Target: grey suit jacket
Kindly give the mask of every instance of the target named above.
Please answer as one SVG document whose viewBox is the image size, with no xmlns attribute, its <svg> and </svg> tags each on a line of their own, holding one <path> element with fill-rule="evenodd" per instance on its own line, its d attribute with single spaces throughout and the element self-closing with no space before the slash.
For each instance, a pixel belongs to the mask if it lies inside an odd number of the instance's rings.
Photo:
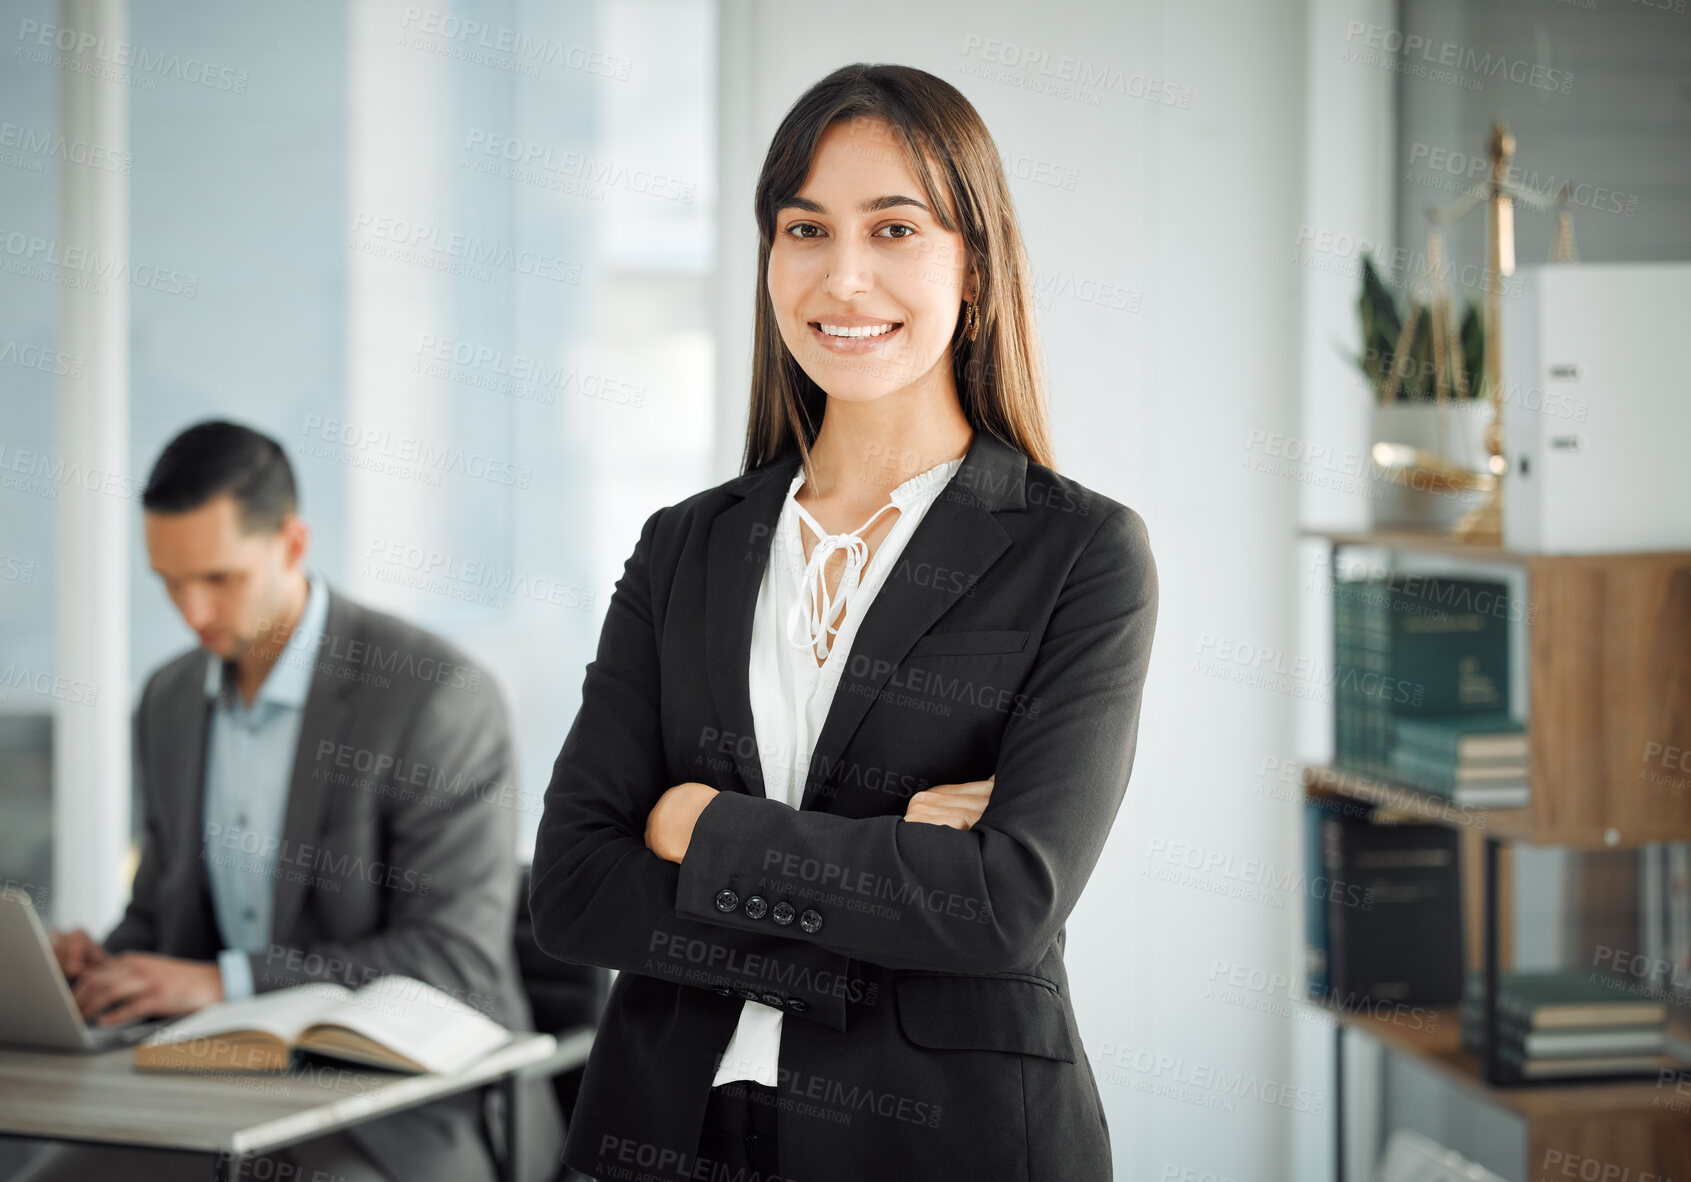
<svg viewBox="0 0 1691 1182">
<path fill-rule="evenodd" d="M 289 782 L 283 838 L 276 865 L 270 946 L 250 956 L 255 991 L 261 993 L 318 979 L 355 988 L 384 973 L 403 974 L 440 988 L 515 1031 L 534 1028 L 518 977 L 513 944 L 517 876 L 510 747 L 505 706 L 495 682 L 446 641 L 391 616 L 356 604 L 331 588 L 322 642 L 315 654 L 287 649 L 282 658 L 315 664 Z M 212 906 L 203 836 L 205 757 L 211 704 L 203 691 L 207 652 L 197 648 L 165 664 L 148 679 L 134 717 L 134 767 L 145 823 L 140 860 L 126 914 L 103 943 L 112 952 L 134 949 L 212 961 L 223 946 Z M 480 1095 L 472 1093 L 353 1128 L 352 1135 L 398 1179 L 471 1179 L 489 1176 Z M 525 1139 L 523 1178 L 541 1182 L 556 1172 L 562 1126 L 550 1083 L 539 1078 L 519 1088 Z"/>
</svg>

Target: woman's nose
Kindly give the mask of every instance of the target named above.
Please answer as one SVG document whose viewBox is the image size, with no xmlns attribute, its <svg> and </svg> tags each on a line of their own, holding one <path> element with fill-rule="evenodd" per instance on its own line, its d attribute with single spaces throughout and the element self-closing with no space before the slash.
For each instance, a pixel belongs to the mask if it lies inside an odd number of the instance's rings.
<svg viewBox="0 0 1691 1182">
<path fill-rule="evenodd" d="M 835 298 L 846 298 L 858 292 L 869 290 L 873 284 L 872 268 L 863 249 L 847 245 L 836 248 L 826 266 L 823 285 L 826 293 Z"/>
</svg>

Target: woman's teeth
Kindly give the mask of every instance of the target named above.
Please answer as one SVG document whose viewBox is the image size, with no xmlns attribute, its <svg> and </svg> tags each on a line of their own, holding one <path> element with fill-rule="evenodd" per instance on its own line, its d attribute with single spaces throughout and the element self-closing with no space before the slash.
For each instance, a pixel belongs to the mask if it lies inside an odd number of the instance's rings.
<svg viewBox="0 0 1691 1182">
<path fill-rule="evenodd" d="M 895 324 L 886 324 L 878 326 L 849 328 L 826 325 L 818 326 L 823 333 L 829 336 L 857 338 L 878 336 L 891 331 L 899 325 Z"/>
</svg>

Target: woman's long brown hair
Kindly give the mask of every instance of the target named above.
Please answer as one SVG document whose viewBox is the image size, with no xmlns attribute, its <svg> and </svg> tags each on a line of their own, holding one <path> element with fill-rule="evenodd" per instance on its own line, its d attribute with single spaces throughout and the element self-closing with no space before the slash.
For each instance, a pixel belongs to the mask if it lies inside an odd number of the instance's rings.
<svg viewBox="0 0 1691 1182">
<path fill-rule="evenodd" d="M 778 204 L 798 193 L 811 169 L 820 135 L 833 123 L 865 117 L 886 121 L 937 218 L 948 231 L 960 232 L 977 277 L 977 339 L 969 341 L 962 331 L 962 304 L 952 342 L 952 366 L 962 412 L 975 431 L 986 431 L 1041 465 L 1055 467 L 1033 309 L 1032 277 L 997 148 L 975 108 L 957 89 L 933 74 L 900 65 L 855 63 L 829 73 L 795 102 L 774 134 L 757 184 L 754 202 L 760 237 L 750 413 L 741 472 L 746 472 L 796 447 L 809 474 L 810 452 L 822 422 L 827 396 L 799 365 L 781 337 L 766 285 Z"/>
</svg>

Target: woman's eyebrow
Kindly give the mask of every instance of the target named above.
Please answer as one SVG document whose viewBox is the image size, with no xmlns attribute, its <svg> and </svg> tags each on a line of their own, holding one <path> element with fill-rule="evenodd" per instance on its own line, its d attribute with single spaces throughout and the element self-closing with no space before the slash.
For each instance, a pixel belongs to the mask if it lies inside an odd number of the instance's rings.
<svg viewBox="0 0 1691 1182">
<path fill-rule="evenodd" d="M 925 212 L 931 212 L 928 206 L 914 198 L 901 195 L 888 195 L 880 197 L 867 199 L 859 205 L 859 211 L 866 214 L 881 211 L 903 205 L 913 206 Z M 797 196 L 792 196 L 779 203 L 776 208 L 777 213 L 789 208 L 798 208 L 805 211 L 824 214 L 827 212 L 822 205 L 809 199 Z"/>
</svg>

